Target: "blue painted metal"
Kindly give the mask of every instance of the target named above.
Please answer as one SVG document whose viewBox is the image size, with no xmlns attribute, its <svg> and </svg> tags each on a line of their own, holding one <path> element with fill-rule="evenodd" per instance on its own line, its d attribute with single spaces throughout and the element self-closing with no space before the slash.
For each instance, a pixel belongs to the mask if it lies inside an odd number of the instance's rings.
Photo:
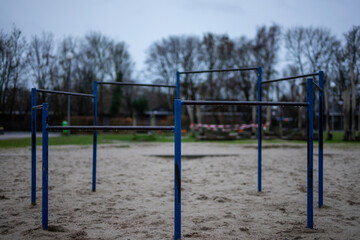
<svg viewBox="0 0 360 240">
<path fill-rule="evenodd" d="M 116 85 L 134 86 L 138 86 L 151 87 L 159 87 L 172 88 L 176 88 L 176 85 L 157 84 L 146 84 L 140 83 L 124 82 L 97 82 L 97 84 L 101 84 Z"/>
<path fill-rule="evenodd" d="M 210 100 L 182 100 L 182 105 L 216 105 L 220 106 L 223 105 L 223 106 L 227 105 L 248 106 L 302 106 L 306 107 L 308 106 L 308 102 L 282 102 L 262 101 L 220 101 L 214 100 L 216 101 Z"/>
<path fill-rule="evenodd" d="M 260 106 L 257 107 L 258 113 L 258 191 L 261 192 L 262 186 L 262 126 L 262 114 L 261 116 L 262 111 L 262 107 Z M 258 67 L 258 101 L 261 102 L 262 84 L 261 85 L 262 79 L 262 68 L 260 67 Z"/>
<path fill-rule="evenodd" d="M 37 92 L 47 93 L 54 94 L 58 94 L 72 96 L 88 97 L 92 97 L 93 98 L 94 96 L 90 94 L 83 93 L 71 92 L 58 91 L 42 89 L 37 89 Z"/>
<path fill-rule="evenodd" d="M 323 205 L 323 131 L 324 125 L 323 127 L 324 119 L 324 75 L 323 71 L 319 71 L 319 87 L 320 87 L 322 91 L 319 91 L 319 114 L 318 125 L 319 145 L 318 143 L 319 151 L 319 155 L 318 166 L 319 170 L 318 174 L 318 206 L 320 209 Z"/>
<path fill-rule="evenodd" d="M 178 70 L 176 73 L 176 99 L 180 99 L 180 74 Z"/>
<path fill-rule="evenodd" d="M 270 80 L 263 81 L 262 84 L 267 84 L 269 83 L 282 81 L 291 80 L 302 78 L 317 76 L 319 74 L 317 73 L 309 73 L 311 74 L 307 74 L 295 76 L 287 77 L 278 79 Z"/>
<path fill-rule="evenodd" d="M 49 131 L 50 130 L 77 130 L 86 131 L 105 130 L 112 130 L 116 131 L 127 130 L 131 130 L 152 131 L 157 130 L 172 131 L 174 130 L 174 126 L 48 126 Z"/>
<path fill-rule="evenodd" d="M 176 240 L 181 239 L 181 101 L 177 99 L 174 103 L 175 107 L 175 158 L 174 165 L 174 185 L 175 201 L 174 222 L 174 239 Z"/>
<path fill-rule="evenodd" d="M 308 108 L 308 146 L 307 167 L 307 227 L 311 229 L 313 229 L 313 113 L 314 115 L 313 106 L 313 80 L 314 79 L 311 78 L 307 79 L 307 92 L 308 96 L 307 97 L 309 105 Z"/>
<path fill-rule="evenodd" d="M 36 109 L 32 108 L 37 105 L 36 104 L 36 88 L 32 88 L 31 91 L 31 142 L 31 203 L 32 205 L 36 205 Z"/>
<path fill-rule="evenodd" d="M 95 192 L 96 190 L 96 172 L 97 154 L 97 130 L 95 130 L 93 134 L 93 165 L 92 184 L 92 191 Z M 97 83 L 95 80 L 93 83 L 94 107 L 94 126 L 97 126 Z"/>
<path fill-rule="evenodd" d="M 204 73 L 219 72 L 223 72 L 240 71 L 245 71 L 256 70 L 259 68 L 255 67 L 244 67 L 242 68 L 226 69 L 219 69 L 205 70 L 193 71 L 189 71 L 179 72 L 179 74 L 195 74 Z"/>
<path fill-rule="evenodd" d="M 42 173 L 42 226 L 44 230 L 48 230 L 48 131 L 47 127 L 48 121 L 48 103 L 43 103 L 42 116 L 42 156 L 43 160 Z"/>
</svg>

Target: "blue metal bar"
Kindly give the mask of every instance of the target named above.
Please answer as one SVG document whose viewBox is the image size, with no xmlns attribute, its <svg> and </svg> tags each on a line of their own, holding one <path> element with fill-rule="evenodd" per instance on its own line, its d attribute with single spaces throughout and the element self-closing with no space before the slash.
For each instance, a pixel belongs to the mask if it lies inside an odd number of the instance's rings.
<svg viewBox="0 0 360 240">
<path fill-rule="evenodd" d="M 36 88 L 32 88 L 31 91 L 31 107 L 32 105 L 31 112 L 31 203 L 32 205 L 36 205 L 36 109 L 34 109 L 34 106 L 36 106 Z"/>
<path fill-rule="evenodd" d="M 232 105 L 253 106 L 302 106 L 306 107 L 308 106 L 308 102 L 275 102 L 255 101 L 222 101 L 202 100 L 183 100 L 181 101 L 183 105 Z"/>
<path fill-rule="evenodd" d="M 318 175 L 319 173 L 318 180 L 318 205 L 320 209 L 323 205 L 323 131 L 324 125 L 323 127 L 324 117 L 324 91 L 319 91 L 319 117 L 318 121 L 319 121 L 318 127 L 319 143 L 318 145 L 319 149 L 319 157 L 318 164 L 319 170 Z M 324 75 L 323 71 L 319 71 L 319 87 L 324 90 Z"/>
<path fill-rule="evenodd" d="M 307 74 L 295 76 L 287 77 L 278 79 L 270 80 L 263 81 L 262 84 L 267 84 L 269 83 L 283 81 L 288 80 L 292 80 L 300 78 L 313 77 L 318 75 L 318 73 L 309 73 L 311 74 Z"/>
<path fill-rule="evenodd" d="M 42 175 L 42 226 L 44 230 L 48 230 L 48 131 L 47 127 L 48 119 L 48 105 L 47 103 L 43 103 L 42 118 L 42 156 L 43 160 Z"/>
<path fill-rule="evenodd" d="M 307 89 L 308 95 L 307 97 L 309 105 L 308 108 L 308 141 L 307 172 L 307 227 L 311 229 L 313 229 L 313 113 L 314 115 L 313 108 L 313 80 L 314 79 L 311 78 L 307 79 Z"/>
<path fill-rule="evenodd" d="M 95 97 L 91 94 L 80 93 L 72 92 L 56 91 L 52 90 L 38 89 L 37 88 L 37 92 L 50 93 L 55 94 L 59 94 L 73 96 L 88 97 L 93 97 L 91 98 Z"/>
<path fill-rule="evenodd" d="M 162 130 L 167 131 L 172 131 L 174 130 L 174 126 L 48 126 L 48 130 L 77 130 L 86 131 L 105 130 L 112 130 L 116 131 L 125 130 L 146 131 Z"/>
<path fill-rule="evenodd" d="M 172 88 L 176 88 L 176 85 L 157 84 L 147 84 L 139 83 L 123 82 L 97 82 L 97 84 L 101 84 L 118 85 L 134 86 L 138 86 L 153 87 L 161 87 Z"/>
<path fill-rule="evenodd" d="M 177 240 L 181 239 L 181 101 L 176 99 L 174 103 L 175 107 L 175 143 L 174 176 L 174 192 L 175 196 L 174 217 L 174 239 Z"/>
<path fill-rule="evenodd" d="M 258 113 L 258 191 L 261 192 L 262 186 L 262 126 L 262 108 L 260 105 L 257 107 Z M 262 84 L 261 86 L 262 76 L 262 68 L 260 67 L 258 67 L 258 101 L 261 102 Z"/>
<path fill-rule="evenodd" d="M 245 67 L 243 68 L 226 69 L 207 70 L 191 71 L 178 72 L 180 73 L 178 74 L 193 74 L 204 73 L 221 72 L 239 71 L 243 71 L 256 70 L 259 68 L 255 67 Z"/>
<path fill-rule="evenodd" d="M 180 74 L 178 70 L 176 73 L 176 99 L 180 99 Z"/>
<path fill-rule="evenodd" d="M 95 130 L 93 134 L 93 163 L 92 168 L 93 166 L 92 173 L 92 191 L 95 192 L 96 190 L 96 174 L 97 156 L 97 130 Z M 93 83 L 94 107 L 94 126 L 97 126 L 97 83 L 95 80 Z"/>
</svg>

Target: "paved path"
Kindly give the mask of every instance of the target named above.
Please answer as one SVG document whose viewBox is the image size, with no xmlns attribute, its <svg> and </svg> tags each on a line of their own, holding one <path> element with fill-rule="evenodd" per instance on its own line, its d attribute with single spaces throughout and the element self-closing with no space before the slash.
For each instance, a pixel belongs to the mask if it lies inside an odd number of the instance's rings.
<svg viewBox="0 0 360 240">
<path fill-rule="evenodd" d="M 31 132 L 4 132 L 4 134 L 0 134 L 0 140 L 13 139 L 26 138 L 30 138 L 31 136 Z M 61 135 L 61 133 L 57 132 L 51 132 L 50 134 L 49 132 L 49 137 L 56 137 Z M 42 133 L 41 132 L 37 132 L 37 137 L 41 137 L 42 135 Z"/>
</svg>

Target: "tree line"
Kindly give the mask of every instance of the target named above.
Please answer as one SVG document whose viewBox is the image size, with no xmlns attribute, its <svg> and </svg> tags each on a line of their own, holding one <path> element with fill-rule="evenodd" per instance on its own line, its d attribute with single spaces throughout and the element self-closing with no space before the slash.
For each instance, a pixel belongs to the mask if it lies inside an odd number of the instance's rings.
<svg viewBox="0 0 360 240">
<path fill-rule="evenodd" d="M 191 35 L 168 36 L 151 44 L 146 53 L 145 71 L 147 79 L 152 79 L 154 83 L 175 84 L 175 71 L 188 71 L 192 70 L 234 68 L 249 66 L 263 66 L 263 81 L 279 77 L 324 71 L 325 75 L 324 93 L 325 97 L 326 128 L 327 136 L 331 138 L 330 111 L 343 113 L 344 136 L 345 140 L 356 140 L 356 124 L 360 130 L 359 117 L 356 123 L 356 112 L 359 105 L 360 45 L 360 26 L 354 26 L 339 38 L 326 28 L 297 26 L 285 29 L 276 24 L 257 27 L 255 37 L 240 36 L 231 38 L 226 34 L 205 33 L 201 36 Z M 14 27 L 10 33 L 0 31 L 0 113 L 3 119 L 10 119 L 15 114 L 27 115 L 30 110 L 30 87 L 37 88 L 92 93 L 92 81 L 109 81 L 144 82 L 134 76 L 134 63 L 130 55 L 127 43 L 115 40 L 98 32 L 91 32 L 80 38 L 66 37 L 57 41 L 51 33 L 44 33 L 39 36 L 35 35 L 28 40 L 22 36 L 20 29 Z M 228 72 L 226 73 L 211 73 L 181 76 L 181 97 L 189 99 L 239 100 L 257 100 L 257 82 L 256 72 Z M 134 116 L 134 113 L 144 109 L 144 97 L 150 103 L 154 101 L 171 109 L 174 96 L 173 90 L 150 90 L 134 88 L 106 87 L 99 88 L 99 114 L 107 114 L 111 116 Z M 305 101 L 306 95 L 305 79 L 299 80 L 263 85 L 264 101 Z M 298 130 L 304 130 L 306 126 L 305 111 L 301 108 L 297 109 L 291 108 L 287 109 L 277 108 L 277 115 L 294 117 Z M 66 115 L 66 97 L 39 95 L 39 99 L 48 101 L 60 119 Z M 90 115 L 92 111 L 91 101 L 83 98 L 71 98 L 73 115 Z M 188 107 L 186 111 L 191 123 L 202 122 L 202 112 L 207 111 L 206 107 Z M 256 108 L 242 109 L 246 122 L 256 122 Z M 271 123 L 274 109 L 267 107 L 264 113 L 266 121 Z M 226 111 L 233 113 L 240 109 L 230 105 Z M 213 110 L 214 121 L 221 121 Z"/>
</svg>

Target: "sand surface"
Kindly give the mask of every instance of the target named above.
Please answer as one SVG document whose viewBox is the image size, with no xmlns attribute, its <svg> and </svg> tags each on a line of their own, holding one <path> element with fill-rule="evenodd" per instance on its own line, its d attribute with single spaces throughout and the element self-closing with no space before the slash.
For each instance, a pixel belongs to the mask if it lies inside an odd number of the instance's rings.
<svg viewBox="0 0 360 240">
<path fill-rule="evenodd" d="M 324 208 L 317 208 L 317 150 L 315 146 L 314 167 L 314 230 L 306 229 L 306 145 L 265 145 L 263 151 L 263 192 L 257 193 L 257 146 L 207 143 L 183 143 L 182 148 L 183 155 L 196 155 L 182 158 L 182 239 L 360 239 L 360 149 L 358 145 L 326 145 L 324 165 Z M 41 229 L 41 148 L 37 148 L 37 206 L 30 206 L 30 148 L 0 150 L 0 239 L 173 239 L 174 188 L 173 143 L 118 143 L 98 146 L 97 192 L 91 192 L 92 160 L 92 146 L 52 146 L 49 150 L 49 232 Z M 216 156 L 200 157 L 204 154 Z"/>
</svg>

